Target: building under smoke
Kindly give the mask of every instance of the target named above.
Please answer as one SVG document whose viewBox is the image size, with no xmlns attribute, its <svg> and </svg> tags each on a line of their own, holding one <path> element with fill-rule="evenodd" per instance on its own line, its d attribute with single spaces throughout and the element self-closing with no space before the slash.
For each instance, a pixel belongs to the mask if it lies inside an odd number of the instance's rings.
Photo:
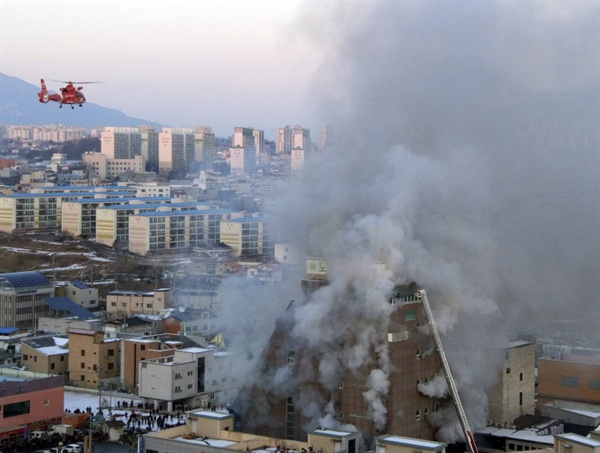
<svg viewBox="0 0 600 453">
<path fill-rule="evenodd" d="M 376 327 L 378 338 L 365 341 L 364 335 L 369 329 L 361 329 L 361 319 L 349 324 L 342 344 L 329 344 L 326 340 L 316 345 L 297 333 L 296 313 L 304 307 L 317 302 L 311 298 L 317 291 L 327 290 L 326 267 L 320 266 L 318 260 L 308 259 L 307 277 L 302 283 L 303 297 L 290 303 L 284 315 L 280 318 L 259 362 L 256 378 L 241 392 L 233 407 L 239 420 L 235 429 L 267 436 L 291 439 L 306 439 L 307 432 L 320 426 L 329 428 L 358 429 L 369 446 L 377 436 L 385 433 L 434 440 L 435 429 L 428 421 L 428 415 L 438 411 L 447 392 L 445 379 L 439 380 L 441 364 L 430 335 L 417 286 L 413 284 L 394 287 L 388 301 L 387 321 Z M 362 358 L 358 363 L 345 362 L 332 354 L 332 349 L 351 350 Z M 332 320 L 331 329 L 338 328 L 340 324 Z M 321 333 L 316 328 L 312 336 L 321 337 Z"/>
</svg>

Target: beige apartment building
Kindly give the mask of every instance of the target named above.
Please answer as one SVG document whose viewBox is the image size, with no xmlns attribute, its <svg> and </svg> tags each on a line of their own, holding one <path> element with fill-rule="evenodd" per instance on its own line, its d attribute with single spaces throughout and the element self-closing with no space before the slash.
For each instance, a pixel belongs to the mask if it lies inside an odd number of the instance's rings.
<svg viewBox="0 0 600 453">
<path fill-rule="evenodd" d="M 176 202 L 170 198 L 157 195 L 154 200 L 131 200 L 127 205 L 118 205 L 99 207 L 96 211 L 96 242 L 109 246 L 113 246 L 117 244 L 123 246 L 128 246 L 129 242 L 129 223 L 130 217 L 148 212 L 169 212 L 191 210 L 200 210 L 210 208 L 207 204 L 199 202 Z"/>
<path fill-rule="evenodd" d="M 23 193 L 4 195 L 0 196 L 0 231 L 10 233 L 17 231 L 45 229 L 61 228 L 63 203 L 82 199 L 105 198 L 130 198 L 135 196 L 135 189 L 122 186 L 85 187 L 55 186 L 34 189 L 29 193 Z"/>
<path fill-rule="evenodd" d="M 106 340 L 104 332 L 90 330 L 72 329 L 68 331 L 69 347 L 69 356 L 68 365 L 69 379 L 73 386 L 97 389 L 101 381 L 108 380 L 118 383 L 120 379 L 120 367 L 121 345 L 120 340 L 116 339 Z"/>
<path fill-rule="evenodd" d="M 121 318 L 137 314 L 157 315 L 166 308 L 170 308 L 172 303 L 172 289 L 168 288 L 162 288 L 150 292 L 140 291 L 127 291 L 119 290 L 111 291 L 107 296 L 107 319 L 113 319 Z"/>
<path fill-rule="evenodd" d="M 197 210 L 166 212 L 149 212 L 131 216 L 129 220 L 129 252 L 140 255 L 168 250 L 181 250 L 208 245 L 217 245 L 220 241 L 220 235 L 221 221 L 242 217 L 243 213 L 224 209 L 205 209 Z"/>
<path fill-rule="evenodd" d="M 270 230 L 268 221 L 264 218 L 252 217 L 245 217 L 221 221 L 220 230 L 220 241 L 230 247 L 234 257 L 247 256 L 266 256 L 273 257 L 274 251 L 274 241 Z"/>
</svg>

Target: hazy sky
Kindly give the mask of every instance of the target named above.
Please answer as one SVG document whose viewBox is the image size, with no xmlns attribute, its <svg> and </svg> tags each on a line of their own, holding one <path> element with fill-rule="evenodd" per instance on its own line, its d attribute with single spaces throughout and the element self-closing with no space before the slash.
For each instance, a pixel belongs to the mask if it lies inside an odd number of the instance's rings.
<svg viewBox="0 0 600 453">
<path fill-rule="evenodd" d="M 102 81 L 106 83 L 86 86 L 84 92 L 89 102 L 120 110 L 129 115 L 173 126 L 190 127 L 197 125 L 212 126 L 217 135 L 228 136 L 236 126 L 250 126 L 265 130 L 267 138 L 273 138 L 275 128 L 290 124 L 300 124 L 308 128 L 307 81 L 316 63 L 294 34 L 297 1 L 92 1 L 50 1 L 0 0 L 0 72 L 38 85 L 40 78 L 64 81 Z M 61 83 L 49 83 L 49 89 L 57 90 Z"/>
</svg>

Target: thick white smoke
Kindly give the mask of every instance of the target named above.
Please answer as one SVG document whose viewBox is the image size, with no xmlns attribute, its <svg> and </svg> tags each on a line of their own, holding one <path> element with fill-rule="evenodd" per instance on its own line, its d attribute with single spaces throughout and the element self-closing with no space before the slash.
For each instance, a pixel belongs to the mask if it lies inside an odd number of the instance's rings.
<svg viewBox="0 0 600 453">
<path fill-rule="evenodd" d="M 282 201 L 280 228 L 309 255 L 321 256 L 329 262 L 330 283 L 297 310 L 293 336 L 318 352 L 321 363 L 319 381 L 326 389 L 337 385 L 341 366 L 356 370 L 367 364 L 374 370 L 365 397 L 379 422 L 386 416 L 379 403 L 387 392 L 385 377 L 390 369 L 386 351 L 379 351 L 376 364 L 367 363 L 386 328 L 390 308 L 387 300 L 394 285 L 414 281 L 427 289 L 468 416 L 476 428 L 486 421 L 486 394 L 495 381 L 495 367 L 510 332 L 531 329 L 531 324 L 570 314 L 589 317 L 595 327 L 598 322 L 599 227 L 598 128 L 599 15 L 597 2 L 489 2 L 376 2 L 308 4 L 297 31 L 315 44 L 315 54 L 323 59 L 312 90 L 319 102 L 318 115 L 336 128 L 337 144 L 309 158 L 303 177 L 295 181 Z M 463 436 L 452 409 L 435 415 L 441 440 L 452 442 Z"/>
</svg>

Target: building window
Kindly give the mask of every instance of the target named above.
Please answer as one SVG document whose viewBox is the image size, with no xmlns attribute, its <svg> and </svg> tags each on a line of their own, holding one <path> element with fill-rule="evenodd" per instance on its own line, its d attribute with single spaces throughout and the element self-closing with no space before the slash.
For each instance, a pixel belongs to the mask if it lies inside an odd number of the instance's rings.
<svg viewBox="0 0 600 453">
<path fill-rule="evenodd" d="M 81 369 L 85 369 L 85 363 L 82 362 L 80 365 Z"/>
<path fill-rule="evenodd" d="M 52 370 L 56 369 L 55 368 L 55 363 L 51 363 L 50 368 Z"/>
<path fill-rule="evenodd" d="M 109 349 L 108 352 L 108 356 L 114 356 L 114 349 Z"/>
<path fill-rule="evenodd" d="M 107 368 L 110 370 L 114 369 L 114 363 L 108 363 Z"/>
<path fill-rule="evenodd" d="M 44 400 L 44 405 L 47 406 L 49 405 L 49 400 Z"/>
<path fill-rule="evenodd" d="M 80 376 L 80 381 L 84 382 L 85 380 L 85 376 L 83 375 Z"/>
<path fill-rule="evenodd" d="M 416 358 L 419 359 L 421 358 L 421 350 L 419 347 L 416 351 Z"/>
<path fill-rule="evenodd" d="M 511 369 L 512 368 L 508 367 L 506 369 L 506 374 L 510 374 L 511 373 Z"/>
<path fill-rule="evenodd" d="M 294 351 L 289 351 L 287 355 L 287 364 L 291 366 L 293 366 L 295 363 Z"/>
<path fill-rule="evenodd" d="M 421 419 L 421 415 L 420 410 L 416 410 L 415 414 L 416 418 L 416 420 L 420 420 Z"/>
<path fill-rule="evenodd" d="M 519 392 L 519 406 L 522 406 L 523 404 L 523 393 L 521 392 Z"/>
<path fill-rule="evenodd" d="M 85 356 L 85 351 L 83 348 L 81 351 L 81 355 L 80 353 L 81 356 Z"/>
<path fill-rule="evenodd" d="M 64 358 L 66 358 L 64 356 L 60 356 L 60 361 L 63 362 L 64 362 Z"/>
<path fill-rule="evenodd" d="M 339 420 L 343 420 L 343 412 L 339 412 L 338 417 Z"/>
<path fill-rule="evenodd" d="M 523 381 L 523 373 L 520 373 L 519 377 L 520 381 Z"/>
<path fill-rule="evenodd" d="M 3 417 L 6 418 L 22 415 L 29 414 L 30 412 L 30 401 L 21 401 L 23 402 L 18 402 L 4 405 L 3 412 Z"/>
<path fill-rule="evenodd" d="M 146 345 L 140 345 L 140 350 L 144 351 L 146 349 Z"/>
<path fill-rule="evenodd" d="M 579 388 L 580 384 L 579 378 L 578 377 L 568 376 L 561 376 L 560 381 L 561 386 L 565 387 L 574 388 Z"/>
<path fill-rule="evenodd" d="M 344 387 L 344 383 L 343 381 L 339 381 L 338 386 L 339 389 L 343 389 Z"/>
</svg>

